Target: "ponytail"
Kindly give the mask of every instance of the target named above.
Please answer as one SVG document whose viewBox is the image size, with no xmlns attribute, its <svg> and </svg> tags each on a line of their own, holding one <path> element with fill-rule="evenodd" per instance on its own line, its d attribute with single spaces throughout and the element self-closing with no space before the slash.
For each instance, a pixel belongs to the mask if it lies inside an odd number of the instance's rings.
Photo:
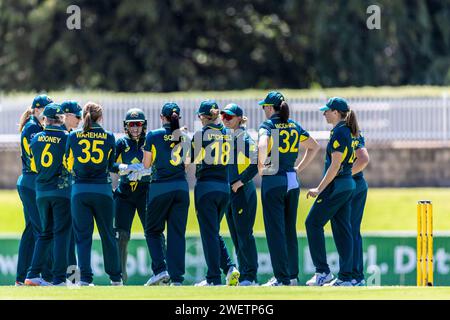
<svg viewBox="0 0 450 320">
<path fill-rule="evenodd" d="M 350 110 L 345 112 L 341 111 L 338 111 L 341 116 L 341 118 L 345 120 L 346 126 L 348 126 L 350 129 L 352 136 L 357 137 L 359 136 L 360 129 L 358 123 L 355 112 L 352 110 Z"/>
<path fill-rule="evenodd" d="M 274 110 L 278 113 L 279 113 L 280 119 L 283 123 L 287 123 L 287 122 L 289 118 L 290 112 L 288 104 L 287 104 L 284 100 L 278 108 L 278 106 L 274 106 Z"/>
<path fill-rule="evenodd" d="M 219 118 L 219 113 L 220 113 L 219 109 L 211 109 L 210 112 L 210 119 L 213 121 L 217 120 L 218 116 Z"/>
<path fill-rule="evenodd" d="M 32 114 L 33 115 L 34 113 L 30 106 L 29 108 L 26 109 L 21 116 L 19 122 L 19 131 L 20 133 L 23 129 L 25 125 L 29 120 Z"/>
<path fill-rule="evenodd" d="M 351 132 L 354 137 L 358 137 L 359 135 L 360 130 L 355 112 L 352 110 L 350 110 L 345 121 L 346 121 L 346 125 L 350 128 Z"/>
<path fill-rule="evenodd" d="M 179 143 L 181 139 L 180 125 L 179 122 L 179 115 L 175 112 L 173 112 L 171 116 L 168 120 L 170 121 L 170 127 L 173 137 L 173 141 L 176 141 L 174 142 Z"/>
<path fill-rule="evenodd" d="M 83 131 L 86 132 L 92 129 L 92 121 L 90 112 L 89 111 L 84 115 L 83 122 Z"/>
<path fill-rule="evenodd" d="M 92 125 L 98 121 L 102 116 L 102 110 L 103 110 L 102 106 L 93 102 L 87 102 L 83 109 L 83 132 L 86 132 L 92 129 Z"/>
<path fill-rule="evenodd" d="M 242 126 L 245 126 L 248 120 L 249 119 L 245 116 L 242 116 L 242 118 L 240 122 L 241 127 Z"/>
</svg>

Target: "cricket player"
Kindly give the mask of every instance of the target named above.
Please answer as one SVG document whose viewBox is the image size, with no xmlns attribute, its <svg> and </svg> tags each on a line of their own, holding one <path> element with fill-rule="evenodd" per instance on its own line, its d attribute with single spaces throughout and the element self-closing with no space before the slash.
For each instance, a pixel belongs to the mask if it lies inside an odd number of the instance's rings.
<svg viewBox="0 0 450 320">
<path fill-rule="evenodd" d="M 143 226 L 145 226 L 146 202 L 150 179 L 150 175 L 143 177 L 138 181 L 130 181 L 127 176 L 133 169 L 137 170 L 142 168 L 143 152 L 145 141 L 147 122 L 144 112 L 141 109 L 133 108 L 127 111 L 123 125 L 126 136 L 117 140 L 116 147 L 115 163 L 112 172 L 119 173 L 120 177 L 118 186 L 114 192 L 115 232 L 119 251 L 119 255 L 123 279 L 124 283 L 128 280 L 127 269 L 128 243 L 130 239 L 131 229 L 136 210 Z"/>
<path fill-rule="evenodd" d="M 113 196 L 109 172 L 113 167 L 115 159 L 115 139 L 112 133 L 105 131 L 100 125 L 104 109 L 96 103 L 88 102 L 83 109 L 83 128 L 70 133 L 66 148 L 66 157 L 69 170 L 73 171 L 74 184 L 72 185 L 71 200 L 71 210 L 73 218 L 73 227 L 75 234 L 79 265 L 81 277 L 79 285 L 84 286 L 93 285 L 93 275 L 91 265 L 91 257 L 92 237 L 95 219 L 102 243 L 105 271 L 109 275 L 112 285 L 123 285 L 117 245 L 114 234 L 113 219 Z"/>
<path fill-rule="evenodd" d="M 34 164 L 31 160 L 31 153 L 30 144 L 35 135 L 43 130 L 41 122 L 41 114 L 44 110 L 45 106 L 53 102 L 51 98 L 44 94 L 35 97 L 30 108 L 25 111 L 21 117 L 19 125 L 21 150 L 22 170 L 22 175 L 19 176 L 17 183 L 17 189 L 22 203 L 25 220 L 25 227 L 20 241 L 18 253 L 17 272 L 15 285 L 19 286 L 23 285 L 29 268 L 30 267 L 36 241 L 42 229 L 38 209 L 36 203 L 35 183 L 36 177 L 36 169 Z M 51 272 L 51 260 L 49 260 L 42 270 L 42 278 L 50 282 L 53 276 Z"/>
<path fill-rule="evenodd" d="M 353 164 L 352 171 L 353 178 L 355 182 L 355 189 L 352 196 L 351 207 L 351 218 L 350 218 L 352 230 L 353 246 L 353 277 L 352 282 L 353 286 L 365 286 L 366 284 L 363 269 L 363 256 L 362 237 L 360 232 L 362 219 L 368 191 L 368 185 L 364 177 L 363 171 L 369 162 L 369 155 L 366 147 L 365 146 L 365 138 L 360 132 L 358 136 L 353 137 L 353 145 L 355 152 L 355 156 L 356 158 Z"/>
<path fill-rule="evenodd" d="M 252 286 L 257 284 L 257 271 L 258 267 L 256 243 L 253 234 L 253 229 L 256 217 L 257 201 L 256 189 L 252 179 L 258 173 L 257 162 L 257 145 L 247 132 L 245 126 L 247 119 L 243 114 L 243 110 L 236 104 L 232 103 L 227 105 L 221 112 L 222 120 L 225 126 L 232 131 L 233 145 L 233 161 L 229 166 L 230 183 L 231 191 L 230 205 L 226 215 L 231 237 L 236 251 L 240 274 L 240 286 Z"/>
<path fill-rule="evenodd" d="M 188 213 L 190 203 L 189 190 L 185 170 L 185 151 L 189 151 L 190 144 L 186 135 L 182 134 L 179 121 L 180 117 L 180 108 L 176 103 L 170 102 L 163 105 L 160 116 L 162 127 L 152 131 L 147 134 L 144 150 L 144 165 L 147 171 L 152 167 L 154 171 L 149 192 L 145 228 L 145 235 L 152 262 L 153 275 L 146 284 L 148 286 L 169 284 L 173 286 L 180 286 L 184 282 L 186 241 L 185 236 Z M 163 233 L 167 225 L 167 246 Z M 182 147 L 187 143 L 187 148 Z"/>
<path fill-rule="evenodd" d="M 262 177 L 261 194 L 265 229 L 274 275 L 264 286 L 298 285 L 299 262 L 296 224 L 300 187 L 297 174 L 302 172 L 310 163 L 319 150 L 319 146 L 315 139 L 296 122 L 289 118 L 289 107 L 281 93 L 276 91 L 268 92 L 265 99 L 259 102 L 262 107 L 267 119 L 260 126 L 259 131 L 258 154 L 258 166 L 259 172 Z M 299 164 L 295 166 L 299 153 L 300 145 L 304 146 L 306 150 Z"/>
<path fill-rule="evenodd" d="M 357 122 L 345 99 L 338 97 L 330 98 L 324 107 L 320 108 L 327 122 L 333 125 L 326 151 L 324 175 L 318 187 L 309 190 L 307 196 L 317 198 L 312 206 L 305 222 L 310 252 L 316 271 L 315 275 L 305 283 L 309 286 L 320 286 L 324 285 L 339 286 L 352 286 L 353 250 L 353 243 L 350 219 L 351 213 L 351 201 L 356 182 L 352 177 L 352 168 L 355 156 L 352 144 L 353 137 L 359 134 L 359 130 Z M 339 256 L 340 271 L 336 279 L 331 272 L 327 263 L 323 228 L 330 219 L 334 239 Z"/>
<path fill-rule="evenodd" d="M 31 160 L 35 165 L 37 174 L 36 179 L 36 200 L 41 222 L 42 228 L 35 245 L 32 263 L 25 280 L 25 285 L 32 286 L 46 286 L 50 285 L 61 286 L 66 286 L 67 252 L 71 231 L 70 194 L 71 187 L 70 174 L 64 166 L 66 162 L 63 160 L 67 138 L 67 133 L 63 128 L 65 115 L 60 105 L 51 102 L 45 108 L 43 113 L 45 121 L 45 127 L 44 131 L 37 133 L 32 140 L 30 145 L 32 156 Z M 53 249 L 53 281 L 50 283 L 41 278 L 40 275 L 45 265 L 51 245 Z"/>
<path fill-rule="evenodd" d="M 62 127 L 69 133 L 74 130 L 77 129 L 81 121 L 82 115 L 82 109 L 78 102 L 74 100 L 68 100 L 61 103 L 61 107 L 65 114 L 65 122 Z M 77 263 L 75 251 L 75 234 L 72 228 L 71 231 L 70 240 L 68 250 L 68 266 L 77 266 Z"/>
<path fill-rule="evenodd" d="M 196 112 L 204 128 L 195 133 L 192 142 L 191 157 L 196 166 L 196 183 L 194 191 L 195 204 L 205 258 L 208 269 L 206 279 L 194 285 L 199 286 L 206 286 L 221 285 L 221 268 L 226 275 L 226 284 L 233 286 L 238 285 L 240 273 L 232 262 L 220 233 L 220 222 L 227 211 L 230 199 L 230 192 L 228 166 L 231 155 L 232 136 L 219 121 L 219 107 L 215 100 L 204 100 Z"/>
</svg>

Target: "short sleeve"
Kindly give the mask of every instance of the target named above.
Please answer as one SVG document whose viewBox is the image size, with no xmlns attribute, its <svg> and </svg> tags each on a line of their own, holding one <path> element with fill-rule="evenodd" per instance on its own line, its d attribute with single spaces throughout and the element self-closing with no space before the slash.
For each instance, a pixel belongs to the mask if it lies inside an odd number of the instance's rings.
<svg viewBox="0 0 450 320">
<path fill-rule="evenodd" d="M 343 131 L 342 130 L 338 130 L 336 131 L 335 131 L 330 140 L 331 148 L 331 152 L 340 152 L 344 153 L 348 143 L 347 144 L 348 137 L 345 136 Z"/>
<path fill-rule="evenodd" d="M 364 136 L 360 133 L 359 137 L 357 138 L 358 144 L 355 148 L 355 150 L 362 149 L 360 148 L 365 148 L 365 140 Z"/>
<path fill-rule="evenodd" d="M 299 131 L 300 142 L 302 142 L 308 139 L 310 136 L 309 132 L 308 132 L 301 127 L 301 125 L 295 122 L 297 127 L 298 133 Z"/>
<path fill-rule="evenodd" d="M 124 149 L 124 140 L 122 139 L 118 139 L 116 142 L 116 150 L 115 161 L 118 162 L 122 162 L 118 160 L 122 153 Z"/>
<path fill-rule="evenodd" d="M 271 129 L 269 125 L 265 122 L 261 124 L 258 131 L 258 137 L 266 136 L 270 137 L 271 135 Z"/>
<path fill-rule="evenodd" d="M 151 131 L 147 133 L 144 145 L 144 151 L 151 152 L 153 141 L 153 136 Z"/>
</svg>

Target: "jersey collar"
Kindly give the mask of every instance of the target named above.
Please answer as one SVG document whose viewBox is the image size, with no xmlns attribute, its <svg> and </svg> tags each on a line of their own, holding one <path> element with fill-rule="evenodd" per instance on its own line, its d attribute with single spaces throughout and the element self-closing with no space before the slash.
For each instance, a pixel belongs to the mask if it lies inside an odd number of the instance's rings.
<svg viewBox="0 0 450 320">
<path fill-rule="evenodd" d="M 336 125 L 333 129 L 334 130 L 335 129 L 343 126 L 346 125 L 346 122 L 342 120 L 343 121 L 338 122 Z"/>
<path fill-rule="evenodd" d="M 219 123 L 220 124 L 210 124 L 205 126 L 204 129 L 208 129 L 219 130 L 223 129 L 223 124 Z"/>
<path fill-rule="evenodd" d="M 66 130 L 61 126 L 60 126 L 49 125 L 45 127 L 45 130 L 48 131 L 60 131 L 62 132 Z"/>
</svg>

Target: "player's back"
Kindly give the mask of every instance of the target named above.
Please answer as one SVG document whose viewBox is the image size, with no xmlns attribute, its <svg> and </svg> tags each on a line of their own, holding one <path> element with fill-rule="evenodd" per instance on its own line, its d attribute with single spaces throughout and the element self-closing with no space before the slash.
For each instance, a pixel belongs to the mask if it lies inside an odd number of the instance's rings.
<svg viewBox="0 0 450 320">
<path fill-rule="evenodd" d="M 196 132 L 192 141 L 193 151 L 192 149 L 193 160 L 196 165 L 196 176 L 197 180 L 214 180 L 228 183 L 229 179 L 228 169 L 229 170 L 228 164 L 230 161 L 233 139 L 231 133 L 221 124 L 211 124 L 202 128 L 202 130 Z"/>
<path fill-rule="evenodd" d="M 150 131 L 147 135 L 146 140 L 146 147 L 148 144 L 148 150 L 152 151 L 153 161 L 153 167 L 152 182 L 164 181 L 176 179 L 185 179 L 185 166 L 183 160 L 183 142 L 188 137 L 182 136 L 180 142 L 173 141 L 173 135 L 169 124 L 158 129 Z"/>
<path fill-rule="evenodd" d="M 65 149 L 68 135 L 60 126 L 47 126 L 45 130 L 35 135 L 30 146 L 32 151 L 33 161 L 37 170 L 36 187 L 37 190 L 49 190 L 60 189 L 68 186 L 68 173 L 64 165 Z"/>
<path fill-rule="evenodd" d="M 75 183 L 93 183 L 102 184 L 111 182 L 109 172 L 114 163 L 115 153 L 115 139 L 112 133 L 105 131 L 100 125 L 93 125 L 91 129 L 87 131 L 79 130 L 70 133 L 66 151 L 69 168 L 73 169 Z"/>
</svg>

